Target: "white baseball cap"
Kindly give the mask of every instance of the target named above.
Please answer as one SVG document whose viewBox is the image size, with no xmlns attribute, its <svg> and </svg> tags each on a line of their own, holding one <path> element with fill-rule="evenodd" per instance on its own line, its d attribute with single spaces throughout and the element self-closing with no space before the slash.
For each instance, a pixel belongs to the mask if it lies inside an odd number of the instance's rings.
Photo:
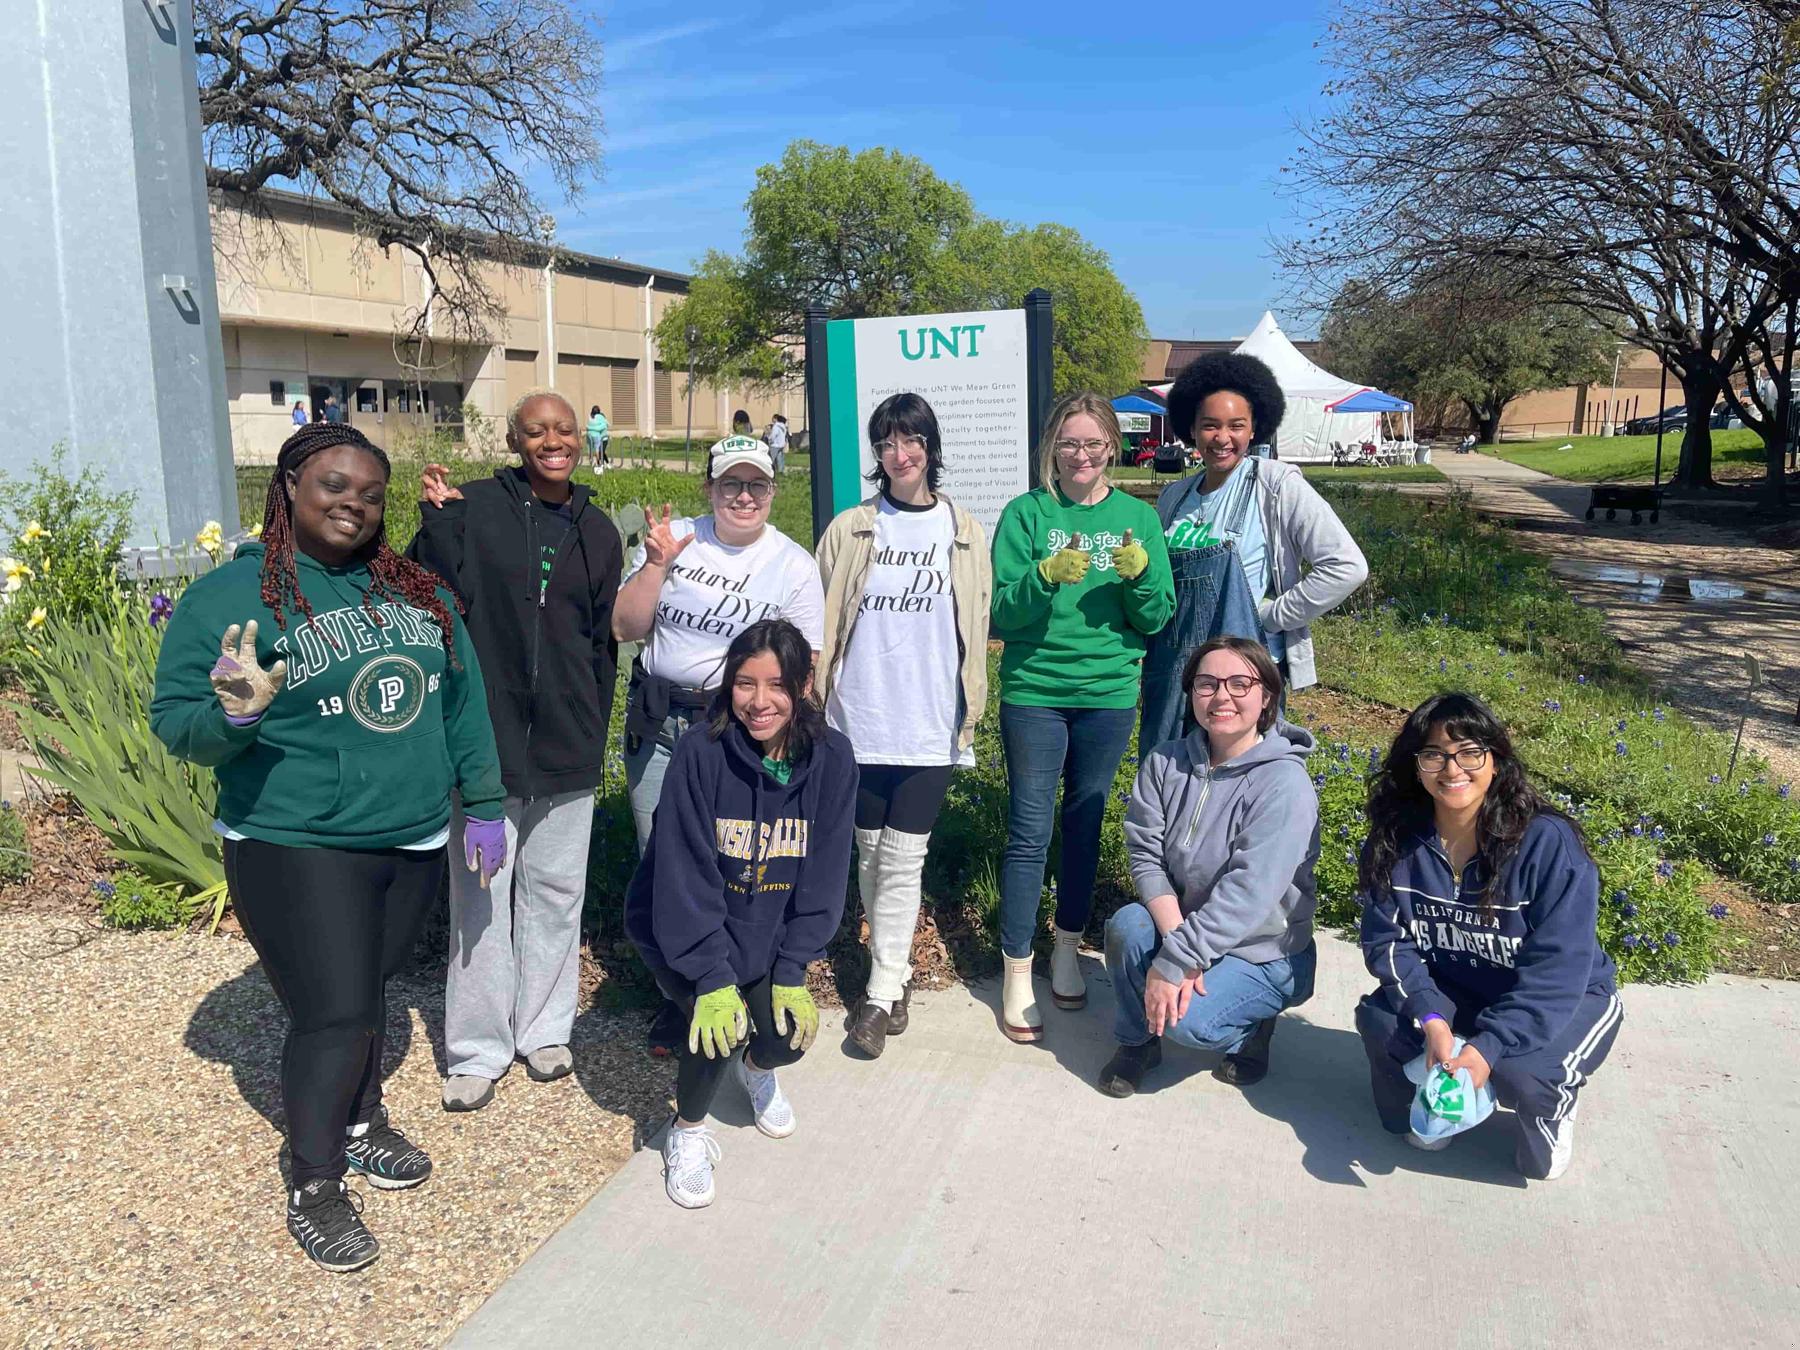
<svg viewBox="0 0 1800 1350">
<path fill-rule="evenodd" d="M 742 464 L 752 465 L 770 478 L 774 478 L 774 465 L 768 448 L 761 440 L 734 434 L 714 444 L 709 451 L 709 480 L 717 480 L 729 468 Z"/>
</svg>

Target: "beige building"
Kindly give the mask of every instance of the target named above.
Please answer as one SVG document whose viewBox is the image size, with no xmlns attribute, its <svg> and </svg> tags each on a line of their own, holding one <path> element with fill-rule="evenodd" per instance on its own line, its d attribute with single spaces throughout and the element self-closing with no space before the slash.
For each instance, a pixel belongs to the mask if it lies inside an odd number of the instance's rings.
<svg viewBox="0 0 1800 1350">
<path fill-rule="evenodd" d="M 333 395 L 356 426 L 390 449 L 402 432 L 444 425 L 461 435 L 465 403 L 495 427 L 520 392 L 548 384 L 567 395 L 583 419 L 596 404 L 608 417 L 614 437 L 682 437 L 687 426 L 687 377 L 658 364 L 653 328 L 669 306 L 687 293 L 688 276 L 564 250 L 551 267 L 495 271 L 493 281 L 506 306 L 505 329 L 483 344 L 409 343 L 398 337 L 426 295 L 423 273 L 401 249 L 384 252 L 356 236 L 342 207 L 302 197 L 276 193 L 268 200 L 269 219 L 254 219 L 230 204 L 213 206 L 215 250 L 232 439 L 237 462 L 268 462 L 292 430 L 294 403 L 303 402 L 308 416 Z M 734 409 L 746 409 L 759 433 L 779 410 L 797 432 L 804 427 L 804 399 L 799 384 L 772 394 L 716 388 L 698 380 L 692 406 L 694 438 L 706 444 L 727 432 Z"/>
</svg>

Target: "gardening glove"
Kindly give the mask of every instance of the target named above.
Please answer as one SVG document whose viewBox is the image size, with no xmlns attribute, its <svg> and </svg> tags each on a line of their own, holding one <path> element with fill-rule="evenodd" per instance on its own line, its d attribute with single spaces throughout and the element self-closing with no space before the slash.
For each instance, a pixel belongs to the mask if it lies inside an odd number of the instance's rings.
<svg viewBox="0 0 1800 1350">
<path fill-rule="evenodd" d="M 1122 544 L 1110 551 L 1114 569 L 1121 578 L 1127 581 L 1135 580 L 1147 569 L 1149 561 L 1147 552 L 1141 544 L 1134 541 L 1132 530 L 1126 529 Z"/>
<path fill-rule="evenodd" d="M 479 884 L 484 889 L 488 888 L 492 878 L 505 863 L 507 855 L 507 846 L 504 821 L 466 818 L 463 833 L 465 859 L 468 870 L 479 872 Z"/>
<path fill-rule="evenodd" d="M 810 992 L 803 986 L 775 986 L 771 985 L 771 1003 L 773 1011 L 773 1035 L 783 1036 L 784 1021 L 792 1019 L 793 1031 L 789 1042 L 790 1048 L 804 1051 L 811 1048 L 819 1027 L 819 1013 Z"/>
<path fill-rule="evenodd" d="M 279 659 L 267 672 L 261 666 L 256 653 L 257 620 L 251 620 L 242 627 L 233 623 L 224 633 L 219 658 L 210 672 L 210 681 L 229 721 L 236 725 L 247 725 L 259 718 L 287 682 L 287 662 Z"/>
<path fill-rule="evenodd" d="M 1079 582 L 1085 576 L 1090 564 L 1090 556 L 1079 533 L 1063 548 L 1038 564 L 1039 574 L 1046 583 L 1054 586 Z"/>
<path fill-rule="evenodd" d="M 696 1001 L 688 1038 L 689 1053 L 704 1053 L 708 1059 L 728 1058 L 734 1047 L 746 1038 L 748 1031 L 748 1013 L 736 987 L 729 985 L 699 996 Z"/>
</svg>

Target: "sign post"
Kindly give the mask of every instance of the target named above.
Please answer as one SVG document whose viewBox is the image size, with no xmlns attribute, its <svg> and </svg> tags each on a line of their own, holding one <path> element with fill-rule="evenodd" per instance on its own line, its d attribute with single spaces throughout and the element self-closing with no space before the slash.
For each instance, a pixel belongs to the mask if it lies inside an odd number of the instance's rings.
<svg viewBox="0 0 1800 1350">
<path fill-rule="evenodd" d="M 809 307 L 806 324 L 807 391 L 815 536 L 836 514 L 864 498 L 874 457 L 866 435 L 867 418 L 881 401 L 896 392 L 915 392 L 931 404 L 943 434 L 943 490 L 992 531 L 1005 504 L 1036 483 L 1036 442 L 1050 406 L 1053 321 L 1049 292 L 1034 290 L 1022 309 L 829 321 L 822 310 Z"/>
</svg>

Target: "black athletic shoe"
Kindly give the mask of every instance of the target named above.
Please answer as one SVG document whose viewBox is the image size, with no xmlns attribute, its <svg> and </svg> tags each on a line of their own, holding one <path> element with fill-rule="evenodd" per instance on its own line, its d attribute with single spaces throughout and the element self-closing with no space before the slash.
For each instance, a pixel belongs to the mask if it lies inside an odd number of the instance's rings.
<svg viewBox="0 0 1800 1350">
<path fill-rule="evenodd" d="M 1260 1082 L 1268 1073 L 1271 1041 L 1278 1019 L 1270 1018 L 1256 1024 L 1250 1036 L 1236 1053 L 1224 1057 L 1222 1061 L 1213 1071 L 1213 1076 L 1223 1082 L 1239 1087 L 1247 1087 Z"/>
<path fill-rule="evenodd" d="M 1160 1040 L 1154 1039 L 1140 1046 L 1121 1045 L 1099 1074 L 1098 1084 L 1102 1091 L 1114 1097 L 1125 1098 L 1133 1095 L 1138 1088 L 1145 1073 L 1161 1064 L 1162 1058 Z"/>
<path fill-rule="evenodd" d="M 432 1164 L 427 1154 L 389 1124 L 385 1106 L 379 1106 L 368 1125 L 346 1139 L 346 1156 L 349 1167 L 367 1177 L 372 1186 L 382 1189 L 407 1189 L 423 1183 L 431 1174 Z"/>
<path fill-rule="evenodd" d="M 663 1059 L 678 1054 L 688 1035 L 688 1018 L 677 1004 L 665 999 L 649 1030 L 648 1043 L 650 1054 Z"/>
<path fill-rule="evenodd" d="M 357 1270 L 377 1260 L 380 1245 L 361 1220 L 362 1197 L 351 1191 L 341 1178 L 317 1178 L 290 1193 L 287 1208 L 287 1227 L 310 1259 L 327 1271 L 339 1273 Z"/>
</svg>

